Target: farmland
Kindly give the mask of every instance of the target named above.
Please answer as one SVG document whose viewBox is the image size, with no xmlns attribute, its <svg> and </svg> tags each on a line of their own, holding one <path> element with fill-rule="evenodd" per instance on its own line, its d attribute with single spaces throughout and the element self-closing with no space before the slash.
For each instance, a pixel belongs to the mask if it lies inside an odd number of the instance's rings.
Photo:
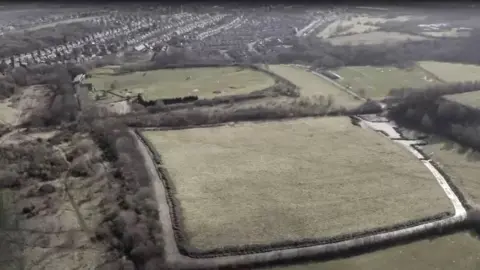
<svg viewBox="0 0 480 270">
<path fill-rule="evenodd" d="M 307 97 L 323 95 L 324 96 L 333 96 L 334 104 L 340 106 L 350 107 L 361 104 L 347 93 L 340 89 L 332 83 L 305 70 L 297 67 L 282 65 L 270 65 L 269 69 L 276 74 L 289 80 L 300 88 L 300 94 Z"/>
<path fill-rule="evenodd" d="M 257 124 L 249 123 L 211 128 L 202 128 L 171 131 L 145 131 L 145 135 L 161 152 L 164 164 L 176 189 L 174 196 L 180 201 L 181 214 L 189 245 L 201 249 L 252 244 L 266 244 L 288 240 L 327 237 L 390 225 L 453 210 L 449 201 L 429 171 L 401 146 L 374 132 L 353 126 L 347 118 L 306 118 L 302 120 L 294 120 Z"/>
<path fill-rule="evenodd" d="M 331 270 L 380 270 L 387 269 L 398 270 L 419 269 L 426 270 L 449 269 L 461 269 L 472 270 L 477 269 L 480 264 L 480 258 L 476 253 L 470 251 L 480 249 L 480 244 L 476 238 L 466 233 L 457 233 L 436 238 L 423 240 L 370 253 L 344 259 L 339 259 L 331 261 L 295 265 L 283 267 L 276 267 L 275 270 L 314 270 L 318 269 Z"/>
<path fill-rule="evenodd" d="M 421 69 L 417 67 L 406 69 L 401 69 L 394 67 L 349 66 L 334 71 L 343 78 L 337 82 L 346 87 L 351 87 L 351 90 L 357 93 L 364 91 L 364 96 L 372 98 L 377 98 L 387 96 L 391 88 L 416 87 L 420 88 L 435 84 L 440 82 Z"/>
<path fill-rule="evenodd" d="M 479 108 L 480 104 L 480 97 L 479 92 L 475 91 L 473 92 L 462 93 L 458 94 L 450 95 L 445 96 L 445 98 L 449 99 L 449 100 L 457 102 L 461 104 L 475 108 Z"/>
<path fill-rule="evenodd" d="M 455 63 L 438 62 L 430 61 L 422 61 L 417 64 L 422 68 L 436 76 L 447 82 L 454 82 L 471 81 L 480 80 L 480 66 Z"/>
<path fill-rule="evenodd" d="M 113 70 L 106 68 L 93 71 L 92 77 L 86 81 L 92 84 L 98 90 L 109 90 L 113 89 L 115 93 L 123 95 L 127 93 L 135 94 L 142 93 L 145 99 L 152 100 L 163 98 L 169 98 L 193 95 L 197 95 L 202 98 L 211 98 L 216 96 L 240 94 L 245 94 L 250 92 L 267 88 L 275 83 L 274 79 L 265 73 L 247 68 L 229 67 L 221 68 L 186 68 L 155 70 L 143 72 L 136 72 L 119 75 L 113 75 Z"/>
</svg>

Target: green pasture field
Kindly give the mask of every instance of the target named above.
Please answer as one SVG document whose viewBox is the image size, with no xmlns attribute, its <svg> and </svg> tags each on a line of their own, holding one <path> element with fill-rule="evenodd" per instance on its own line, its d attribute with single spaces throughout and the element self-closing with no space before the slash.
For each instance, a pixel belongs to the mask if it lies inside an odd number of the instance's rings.
<svg viewBox="0 0 480 270">
<path fill-rule="evenodd" d="M 404 245 L 396 246 L 370 253 L 343 259 L 334 260 L 325 262 L 318 262 L 271 268 L 267 269 L 284 270 L 378 270 L 410 270 L 414 269 L 431 270 L 448 270 L 452 269 L 475 270 L 480 268 L 480 257 L 476 251 L 480 249 L 480 244 L 479 240 L 465 232 L 453 234 L 432 239 L 427 239 Z"/>
<path fill-rule="evenodd" d="M 351 90 L 360 94 L 362 88 L 363 89 L 365 97 L 374 98 L 379 98 L 387 96 L 390 90 L 394 88 L 410 87 L 421 88 L 431 85 L 441 83 L 432 76 L 418 67 L 414 67 L 409 69 L 401 69 L 389 66 L 382 67 L 364 66 L 348 66 L 333 71 L 343 78 L 335 81 L 346 87 L 351 87 Z"/>
<path fill-rule="evenodd" d="M 425 153 L 429 155 L 432 159 L 438 163 L 467 198 L 472 204 L 480 204 L 480 178 L 478 177 L 480 174 L 480 153 L 465 149 L 449 140 L 439 137 L 431 137 L 427 145 L 423 146 Z"/>
<path fill-rule="evenodd" d="M 175 197 L 179 200 L 186 236 L 190 246 L 201 249 L 209 249 L 232 245 L 265 244 L 287 240 L 328 237 L 385 226 L 433 215 L 446 211 L 453 211 L 453 207 L 441 188 L 426 167 L 400 145 L 373 131 L 354 126 L 347 117 L 325 117 L 258 123 L 241 123 L 231 126 L 164 131 L 144 131 L 145 135 L 159 151 L 176 189 Z"/>
<path fill-rule="evenodd" d="M 433 74 L 438 77 L 447 82 L 452 82 L 473 81 L 480 80 L 480 66 L 476 65 L 471 65 L 455 63 L 440 62 L 432 61 L 422 61 L 418 62 L 418 66 Z"/>
<path fill-rule="evenodd" d="M 447 95 L 444 97 L 450 100 L 461 104 L 475 108 L 480 108 L 480 91 L 476 91 L 472 92 L 469 92 L 451 95 Z"/>
<path fill-rule="evenodd" d="M 360 101 L 356 100 L 349 94 L 325 79 L 315 75 L 308 71 L 297 67 L 285 65 L 270 65 L 269 70 L 297 85 L 300 89 L 300 94 L 303 96 L 318 96 L 322 95 L 325 96 L 332 95 L 334 102 L 334 104 L 346 107 L 354 107 L 360 105 Z"/>
<path fill-rule="evenodd" d="M 190 68 L 168 69 L 155 70 L 143 72 L 136 72 L 120 75 L 109 74 L 111 69 L 105 68 L 91 72 L 92 78 L 85 81 L 92 84 L 98 90 L 110 90 L 113 82 L 114 86 L 114 92 L 122 95 L 143 93 L 145 99 L 152 100 L 163 98 L 169 98 L 193 95 L 196 95 L 202 98 L 212 98 L 216 96 L 220 96 L 249 93 L 253 91 L 265 89 L 275 84 L 274 78 L 262 72 L 247 68 L 229 67 L 223 67 L 219 68 Z"/>
</svg>

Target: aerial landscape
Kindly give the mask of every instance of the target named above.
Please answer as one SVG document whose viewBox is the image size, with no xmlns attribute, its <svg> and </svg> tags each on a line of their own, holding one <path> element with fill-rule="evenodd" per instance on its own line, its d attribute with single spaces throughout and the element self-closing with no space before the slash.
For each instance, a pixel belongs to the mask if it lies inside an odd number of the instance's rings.
<svg viewBox="0 0 480 270">
<path fill-rule="evenodd" d="M 252 4 L 151 4 L 133 2 L 121 4 L 2 4 L 0 10 L 0 270 L 199 270 L 210 269 L 339 270 L 452 270 L 480 270 L 480 92 L 480 9 L 471 4 L 392 6 Z"/>
</svg>

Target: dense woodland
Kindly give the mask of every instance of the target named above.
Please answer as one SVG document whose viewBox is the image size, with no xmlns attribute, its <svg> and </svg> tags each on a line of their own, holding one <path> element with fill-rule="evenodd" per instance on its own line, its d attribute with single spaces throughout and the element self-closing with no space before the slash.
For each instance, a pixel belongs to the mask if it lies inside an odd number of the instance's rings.
<svg viewBox="0 0 480 270">
<path fill-rule="evenodd" d="M 143 157 L 136 146 L 136 139 L 133 134 L 129 132 L 127 126 L 117 121 L 100 121 L 90 124 L 84 123 L 82 129 L 89 130 L 99 147 L 103 150 L 105 159 L 113 163 L 115 169 L 110 176 L 113 188 L 104 209 L 105 217 L 96 230 L 96 239 L 107 241 L 112 248 L 114 253 L 119 254 L 119 258 L 124 255 L 135 265 L 136 269 L 152 270 L 157 269 L 165 269 L 163 260 L 162 247 L 163 240 L 160 226 L 158 222 L 159 216 L 157 208 L 157 204 L 151 189 L 148 175 Z M 111 269 L 120 269 L 122 262 L 115 261 L 110 264 Z"/>
</svg>

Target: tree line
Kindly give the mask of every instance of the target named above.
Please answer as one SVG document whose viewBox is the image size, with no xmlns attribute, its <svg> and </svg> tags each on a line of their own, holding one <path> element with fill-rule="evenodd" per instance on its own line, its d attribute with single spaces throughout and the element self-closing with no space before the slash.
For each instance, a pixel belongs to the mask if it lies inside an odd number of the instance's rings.
<svg viewBox="0 0 480 270">
<path fill-rule="evenodd" d="M 471 107 L 449 100 L 445 95 L 464 93 L 480 89 L 480 81 L 473 82 L 444 85 L 430 88 L 425 91 L 406 91 L 401 94 L 401 98 L 396 101 L 395 105 L 391 106 L 388 112 L 389 117 L 404 126 L 413 128 L 424 131 L 441 135 L 449 138 L 467 147 L 480 151 L 480 109 Z"/>
</svg>

